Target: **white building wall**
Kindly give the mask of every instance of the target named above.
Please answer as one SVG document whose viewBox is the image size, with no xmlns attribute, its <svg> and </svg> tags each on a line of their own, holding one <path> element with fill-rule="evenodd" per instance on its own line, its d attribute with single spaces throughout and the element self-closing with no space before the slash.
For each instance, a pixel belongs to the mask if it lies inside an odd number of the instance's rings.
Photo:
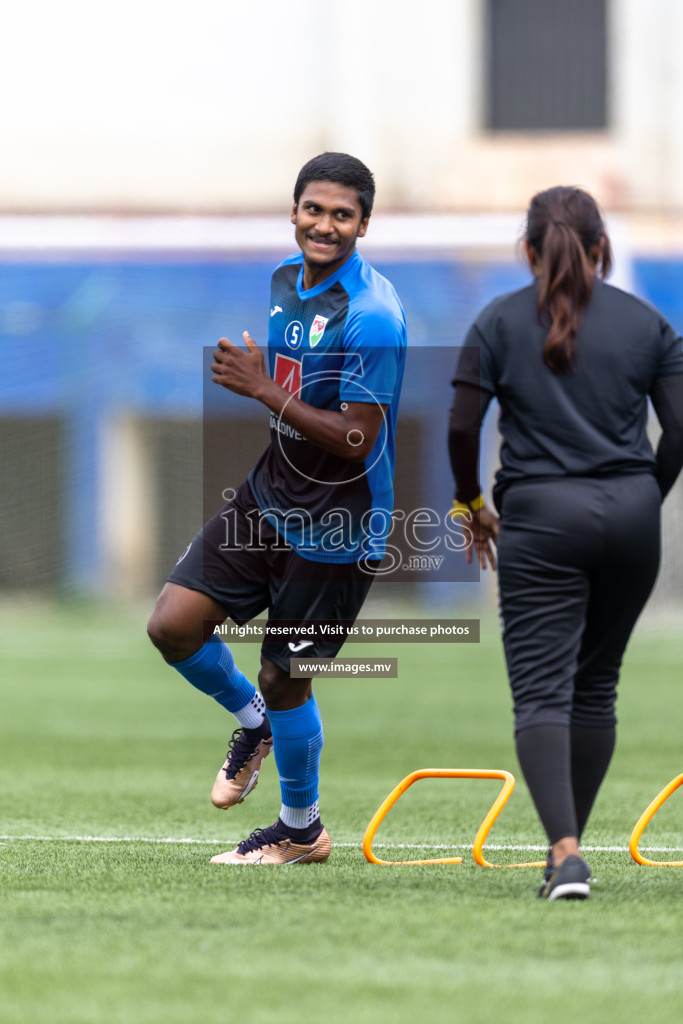
<svg viewBox="0 0 683 1024">
<path fill-rule="evenodd" d="M 621 144 L 622 160 L 620 174 L 625 202 L 640 208 L 658 208 L 668 204 L 683 205 L 682 157 L 683 133 L 683 74 L 681 70 L 681 47 L 683 43 L 683 5 L 677 0 L 624 0 L 612 3 L 613 89 L 612 103 L 614 134 Z"/>
<path fill-rule="evenodd" d="M 561 180 L 592 188 L 606 207 L 649 211 L 683 207 L 683 4 L 678 0 L 610 0 L 611 130 L 605 133 L 551 134 L 488 133 L 482 129 L 484 2 L 479 0 L 348 0 L 343 4 L 229 0 L 121 0 L 105 7 L 86 0 L 25 0 L 4 17 L 0 77 L 0 211 L 245 212 L 279 211 L 289 200 L 296 171 L 309 156 L 326 148 L 349 150 L 364 159 L 377 174 L 379 209 L 445 211 L 523 208 L 531 192 Z"/>
</svg>

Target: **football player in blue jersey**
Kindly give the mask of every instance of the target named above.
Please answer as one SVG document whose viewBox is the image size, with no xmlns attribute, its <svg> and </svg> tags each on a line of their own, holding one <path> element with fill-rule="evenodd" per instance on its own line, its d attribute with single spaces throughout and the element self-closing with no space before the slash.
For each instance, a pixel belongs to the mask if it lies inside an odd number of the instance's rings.
<svg viewBox="0 0 683 1024">
<path fill-rule="evenodd" d="M 360 610 L 385 549 L 393 507 L 394 440 L 406 345 L 405 316 L 393 286 L 372 268 L 356 250 L 357 239 L 366 235 L 376 189 L 371 172 L 358 159 L 342 153 L 325 153 L 309 161 L 298 174 L 291 217 L 300 252 L 285 259 L 273 273 L 267 359 L 247 331 L 240 346 L 223 337 L 214 353 L 213 382 L 261 403 L 269 412 L 271 443 L 247 478 L 220 512 L 206 523 L 175 567 L 161 593 L 148 626 L 149 635 L 166 660 L 192 684 L 234 714 L 238 724 L 211 793 L 214 805 L 225 809 L 242 802 L 255 786 L 264 760 L 272 748 L 280 779 L 282 807 L 276 824 L 254 832 L 234 849 L 211 859 L 220 864 L 273 864 L 319 862 L 328 858 L 332 844 L 318 813 L 318 780 L 323 731 L 311 679 L 290 676 L 292 657 L 335 657 Z M 257 689 L 237 667 L 217 628 L 228 618 L 241 625 L 267 609 L 268 619 Z"/>
</svg>

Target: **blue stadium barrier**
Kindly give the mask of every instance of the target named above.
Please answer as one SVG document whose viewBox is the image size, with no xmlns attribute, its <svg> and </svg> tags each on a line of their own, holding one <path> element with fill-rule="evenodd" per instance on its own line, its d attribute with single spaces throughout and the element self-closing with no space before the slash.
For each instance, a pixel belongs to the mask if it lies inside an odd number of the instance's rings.
<svg viewBox="0 0 683 1024">
<path fill-rule="evenodd" d="M 58 261 L 6 261 L 0 275 L 0 345 L 3 371 L 0 377 L 0 412 L 3 416 L 57 414 L 67 421 L 67 470 L 64 477 L 65 499 L 69 509 L 66 543 L 67 586 L 86 591 L 95 588 L 101 568 L 96 522 L 98 494 L 97 437 L 108 415 L 123 410 L 142 416 L 202 416 L 202 352 L 224 334 L 239 342 L 245 328 L 262 344 L 267 336 L 270 273 L 281 254 L 264 253 L 246 258 L 207 259 L 186 257 L 154 261 L 140 257 L 91 261 L 64 256 Z M 429 417 L 429 429 L 441 446 L 429 463 L 429 500 L 449 507 L 452 493 L 445 446 L 445 427 L 451 394 L 448 349 L 460 344 L 476 312 L 496 294 L 514 289 L 529 280 L 525 267 L 513 262 L 486 262 L 443 257 L 372 261 L 394 282 L 406 309 L 411 348 L 445 347 L 438 394 L 420 372 L 417 357 L 406 380 L 403 409 Z M 683 325 L 683 260 L 636 259 L 633 268 L 637 291 L 656 305 L 680 329 Z"/>
</svg>

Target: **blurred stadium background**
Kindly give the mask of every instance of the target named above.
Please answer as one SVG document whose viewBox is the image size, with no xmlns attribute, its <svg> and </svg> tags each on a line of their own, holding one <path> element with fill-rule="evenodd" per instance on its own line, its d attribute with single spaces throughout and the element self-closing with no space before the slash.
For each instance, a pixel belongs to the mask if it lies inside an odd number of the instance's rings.
<svg viewBox="0 0 683 1024">
<path fill-rule="evenodd" d="M 649 299 L 683 332 L 683 66 L 680 60 L 683 6 L 678 0 L 425 0 L 418 7 L 401 0 L 349 0 L 343 5 L 197 0 L 190 6 L 142 0 L 106 7 L 70 0 L 54 6 L 30 0 L 9 14 L 0 69 L 3 157 L 0 163 L 0 464 L 0 592 L 12 599 L 24 595 L 135 600 L 151 596 L 203 518 L 203 352 L 224 334 L 237 339 L 245 328 L 265 342 L 270 272 L 295 245 L 288 217 L 296 171 L 311 156 L 328 148 L 352 152 L 374 169 L 379 189 L 375 214 L 362 250 L 396 285 L 406 307 L 411 345 L 424 348 L 458 346 L 474 314 L 491 296 L 528 280 L 516 248 L 529 196 L 550 184 L 579 184 L 590 190 L 606 210 L 616 250 L 615 281 Z M 436 391 L 407 388 L 402 502 L 446 508 L 451 501 L 444 434 L 451 388 L 443 374 Z M 680 480 L 665 507 L 665 561 L 651 609 L 656 615 L 680 605 L 683 592 L 683 484 Z M 265 419 L 246 402 L 236 402 L 226 437 L 226 460 L 236 476 L 266 441 Z M 455 593 L 460 615 L 494 599 L 490 583 Z M 496 462 L 495 416 L 490 413 L 484 461 L 490 473 Z"/>
</svg>

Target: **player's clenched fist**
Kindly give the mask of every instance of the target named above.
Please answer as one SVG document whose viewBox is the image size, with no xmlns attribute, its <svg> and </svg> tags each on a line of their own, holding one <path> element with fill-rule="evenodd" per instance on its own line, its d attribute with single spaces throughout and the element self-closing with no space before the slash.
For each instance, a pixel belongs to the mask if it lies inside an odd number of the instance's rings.
<svg viewBox="0 0 683 1024">
<path fill-rule="evenodd" d="M 255 342 L 246 330 L 243 334 L 246 351 L 237 347 L 228 338 L 221 338 L 213 354 L 214 361 L 211 365 L 212 381 L 235 393 L 250 397 L 258 397 L 259 387 L 267 377 L 263 355 Z"/>
</svg>

